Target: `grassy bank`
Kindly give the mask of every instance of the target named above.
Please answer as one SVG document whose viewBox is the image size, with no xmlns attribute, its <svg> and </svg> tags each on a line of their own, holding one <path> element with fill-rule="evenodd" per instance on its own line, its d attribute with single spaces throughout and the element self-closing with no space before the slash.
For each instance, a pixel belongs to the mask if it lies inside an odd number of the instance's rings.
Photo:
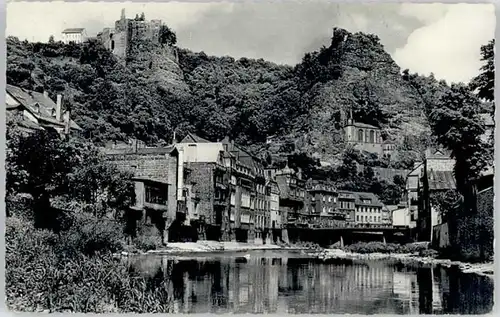
<svg viewBox="0 0 500 317">
<path fill-rule="evenodd" d="M 428 243 L 422 242 L 403 244 L 392 243 L 374 242 L 360 242 L 343 247 L 340 247 L 340 245 L 334 245 L 330 247 L 340 249 L 346 252 L 356 253 L 363 254 L 378 253 L 387 254 L 417 254 L 424 257 L 436 257 L 440 255 L 437 251 L 430 248 Z"/>
<path fill-rule="evenodd" d="M 123 249 L 122 229 L 117 223 L 84 215 L 72 215 L 72 226 L 58 233 L 34 228 L 31 221 L 22 217 L 10 217 L 6 219 L 6 291 L 7 305 L 11 310 L 27 312 L 95 312 L 99 313 L 114 312 L 122 313 L 131 312 L 141 313 L 154 312 L 170 312 L 168 292 L 165 285 L 150 285 L 147 280 L 132 272 L 124 265 L 113 259 L 112 253 Z"/>
</svg>

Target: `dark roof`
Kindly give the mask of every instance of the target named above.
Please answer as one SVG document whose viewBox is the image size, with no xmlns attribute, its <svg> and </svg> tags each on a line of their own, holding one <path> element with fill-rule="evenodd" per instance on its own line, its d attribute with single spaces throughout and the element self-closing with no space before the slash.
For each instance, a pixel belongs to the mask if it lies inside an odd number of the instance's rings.
<svg viewBox="0 0 500 317">
<path fill-rule="evenodd" d="M 19 126 L 30 129 L 35 130 L 44 130 L 44 128 L 35 122 L 32 121 L 23 117 L 23 119 L 16 121 Z M 8 111 L 6 114 L 6 117 L 7 119 L 14 118 L 14 115 L 12 111 Z"/>
<path fill-rule="evenodd" d="M 37 92 L 23 89 L 23 88 L 6 84 L 6 91 L 24 107 L 32 113 L 38 120 L 42 120 L 50 123 L 60 125 L 64 125 L 64 122 L 57 120 L 54 116 L 55 111 L 57 106 L 55 102 L 47 96 L 42 93 Z M 83 130 L 72 119 L 70 122 L 70 127 L 77 130 Z M 6 109 L 13 109 L 18 107 L 9 107 Z M 64 117 L 64 114 L 61 114 L 61 117 Z"/>
<path fill-rule="evenodd" d="M 7 92 L 13 97 L 20 103 L 25 106 L 32 106 L 32 110 L 34 110 L 34 105 L 38 103 L 40 107 L 40 114 L 43 116 L 52 116 L 52 109 L 56 109 L 56 103 L 42 93 L 26 90 L 20 87 L 15 86 L 7 84 L 6 87 Z"/>
<path fill-rule="evenodd" d="M 428 174 L 429 191 L 430 190 L 438 190 L 455 189 L 456 187 L 456 183 L 455 178 L 452 171 L 436 171 L 431 169 Z"/>
<path fill-rule="evenodd" d="M 81 33 L 86 29 L 82 28 L 68 28 L 62 31 L 64 32 L 61 33 Z"/>
<path fill-rule="evenodd" d="M 122 148 L 112 148 L 102 147 L 100 148 L 102 152 L 108 155 L 118 155 L 147 154 L 168 154 L 173 152 L 176 148 L 175 146 L 169 146 L 165 147 L 160 147 L 142 148 L 138 148 L 136 149 L 132 147 Z"/>
<path fill-rule="evenodd" d="M 356 198 L 355 203 L 356 205 L 371 206 L 382 207 L 383 205 L 375 194 L 367 192 L 352 192 L 355 196 Z M 370 199 L 372 203 L 366 203 L 362 202 L 362 199 Z"/>
<path fill-rule="evenodd" d="M 211 143 L 211 142 L 192 133 L 188 132 L 187 135 L 178 143 Z"/>
</svg>

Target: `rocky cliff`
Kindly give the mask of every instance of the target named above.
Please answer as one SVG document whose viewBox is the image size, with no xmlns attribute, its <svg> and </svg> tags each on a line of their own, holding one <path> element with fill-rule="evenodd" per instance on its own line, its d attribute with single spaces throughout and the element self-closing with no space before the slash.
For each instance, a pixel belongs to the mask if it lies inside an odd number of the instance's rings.
<svg viewBox="0 0 500 317">
<path fill-rule="evenodd" d="M 255 150 L 269 149 L 264 140 L 272 134 L 279 143 L 292 146 L 275 146 L 270 152 L 305 152 L 324 161 L 334 162 L 337 156 L 344 148 L 342 126 L 351 111 L 355 120 L 380 126 L 384 132 L 384 137 L 401 144 L 406 135 L 417 136 L 428 130 L 421 96 L 404 78 L 399 67 L 384 49 L 376 36 L 335 29 L 330 46 L 304 55 L 303 61 L 294 67 L 277 65 L 263 60 L 240 59 L 236 60 L 230 57 L 213 57 L 173 47 L 163 47 L 157 43 L 147 42 L 133 43 L 125 66 L 113 61 L 113 56 L 94 44 L 87 44 L 82 47 L 66 46 L 61 43 L 46 44 L 22 42 L 12 38 L 7 41 L 8 54 L 7 79 L 9 83 L 36 90 L 47 90 L 52 95 L 63 92 L 74 94 L 75 119 L 96 142 L 137 137 L 151 144 L 170 143 L 174 129 L 179 137 L 189 130 L 214 141 L 227 135 Z"/>
</svg>

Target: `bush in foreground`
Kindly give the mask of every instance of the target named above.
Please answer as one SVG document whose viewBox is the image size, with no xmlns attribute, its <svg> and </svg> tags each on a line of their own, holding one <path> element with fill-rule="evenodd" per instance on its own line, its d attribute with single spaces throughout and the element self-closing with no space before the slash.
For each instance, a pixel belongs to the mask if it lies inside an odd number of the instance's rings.
<svg viewBox="0 0 500 317">
<path fill-rule="evenodd" d="M 105 229 L 109 224 L 96 220 L 83 220 L 78 217 L 70 230 L 56 234 L 48 230 L 35 229 L 31 222 L 18 218 L 11 217 L 6 219 L 6 289 L 7 305 L 11 310 L 30 312 L 93 312 L 97 313 L 114 312 L 134 312 L 138 313 L 155 312 L 167 313 L 171 311 L 167 290 L 164 283 L 153 288 L 145 278 L 130 272 L 124 264 L 112 257 L 111 251 L 118 247 L 116 239 L 109 236 L 110 229 Z"/>
</svg>

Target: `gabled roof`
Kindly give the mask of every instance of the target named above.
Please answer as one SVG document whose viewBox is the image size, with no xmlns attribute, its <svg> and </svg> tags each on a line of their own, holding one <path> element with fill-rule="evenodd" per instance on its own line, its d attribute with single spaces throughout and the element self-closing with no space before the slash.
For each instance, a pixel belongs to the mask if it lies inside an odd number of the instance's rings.
<svg viewBox="0 0 500 317">
<path fill-rule="evenodd" d="M 420 171 L 423 166 L 424 162 L 418 162 L 414 164 L 414 168 L 408 173 L 408 176 L 420 176 Z"/>
<path fill-rule="evenodd" d="M 23 107 L 39 120 L 54 124 L 61 126 L 64 126 L 64 122 L 56 119 L 54 115 L 56 110 L 57 105 L 53 100 L 41 93 L 34 91 L 26 90 L 20 87 L 10 85 L 6 85 L 6 92 L 21 104 L 18 106 L 9 107 L 6 109 L 14 109 L 19 107 Z M 78 130 L 82 130 L 82 128 L 72 120 L 70 122 L 70 128 Z M 61 114 L 63 118 L 67 112 Z"/>
<path fill-rule="evenodd" d="M 380 128 L 369 124 L 358 122 L 354 122 L 350 124 L 345 125 L 348 126 L 352 126 L 362 128 L 366 128 L 371 129 L 380 130 Z"/>
<path fill-rule="evenodd" d="M 82 28 L 68 28 L 62 31 L 64 32 L 61 33 L 67 33 L 65 34 L 72 33 L 81 33 L 86 29 Z"/>
<path fill-rule="evenodd" d="M 51 109 L 56 109 L 56 103 L 42 93 L 26 90 L 20 87 L 15 86 L 7 84 L 6 89 L 9 94 L 20 103 L 25 106 L 33 106 L 37 104 L 41 105 L 40 106 L 41 115 L 52 116 Z"/>
<path fill-rule="evenodd" d="M 455 178 L 452 171 L 436 171 L 432 169 L 428 172 L 428 178 L 429 190 L 435 190 L 456 189 L 456 183 Z"/>
<path fill-rule="evenodd" d="M 367 192 L 351 192 L 354 194 L 355 198 L 355 204 L 358 205 L 371 206 L 382 207 L 383 205 L 375 194 Z M 366 203 L 362 202 L 362 199 L 370 199 L 372 203 Z"/>
<path fill-rule="evenodd" d="M 194 134 L 190 132 L 186 133 L 188 134 L 178 143 L 211 143 L 211 142 Z"/>
</svg>

